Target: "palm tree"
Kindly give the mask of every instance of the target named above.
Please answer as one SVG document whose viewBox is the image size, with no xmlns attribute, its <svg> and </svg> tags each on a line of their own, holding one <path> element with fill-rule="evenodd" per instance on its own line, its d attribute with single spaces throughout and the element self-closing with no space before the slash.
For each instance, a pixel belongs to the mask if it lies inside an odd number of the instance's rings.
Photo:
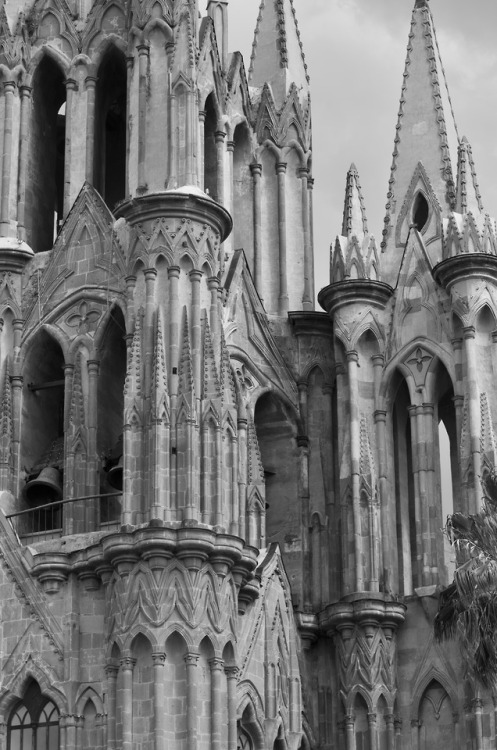
<svg viewBox="0 0 497 750">
<path fill-rule="evenodd" d="M 434 624 L 436 638 L 441 641 L 458 637 L 469 675 L 484 687 L 493 689 L 497 688 L 497 470 L 486 477 L 483 483 L 484 495 L 481 511 L 473 515 L 454 514 L 448 517 L 445 532 L 456 551 L 456 569 L 453 582 L 441 593 L 438 612 Z"/>
</svg>

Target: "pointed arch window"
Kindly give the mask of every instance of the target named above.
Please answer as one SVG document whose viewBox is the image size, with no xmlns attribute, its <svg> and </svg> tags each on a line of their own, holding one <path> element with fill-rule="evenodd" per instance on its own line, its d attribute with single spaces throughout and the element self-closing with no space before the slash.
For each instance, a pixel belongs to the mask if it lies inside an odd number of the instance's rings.
<svg viewBox="0 0 497 750">
<path fill-rule="evenodd" d="M 418 231 L 420 232 L 424 229 L 428 222 L 429 216 L 429 207 L 428 202 L 422 192 L 418 192 L 413 203 L 413 223 Z"/>
<path fill-rule="evenodd" d="M 60 746 L 59 721 L 59 711 L 52 701 L 44 699 L 37 685 L 33 684 L 32 689 L 28 690 L 24 700 L 18 703 L 10 716 L 7 727 L 7 750 L 59 750 Z"/>
</svg>

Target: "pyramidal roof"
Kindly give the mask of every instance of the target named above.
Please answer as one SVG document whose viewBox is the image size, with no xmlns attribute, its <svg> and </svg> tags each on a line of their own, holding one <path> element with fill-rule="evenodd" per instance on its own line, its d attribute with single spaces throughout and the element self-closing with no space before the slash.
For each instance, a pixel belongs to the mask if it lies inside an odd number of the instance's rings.
<svg viewBox="0 0 497 750">
<path fill-rule="evenodd" d="M 292 82 L 302 93 L 301 99 L 307 99 L 309 88 L 309 78 L 294 6 L 292 0 L 261 0 L 253 44 L 249 73 L 249 85 L 260 88 L 266 83 L 270 84 L 277 108 L 281 107 L 285 101 Z"/>
<path fill-rule="evenodd" d="M 383 250 L 394 241 L 394 229 L 401 209 L 409 191 L 409 187 L 418 164 L 422 163 L 435 198 L 439 204 L 443 215 L 447 215 L 455 206 L 455 189 L 450 147 L 456 148 L 459 140 L 446 85 L 445 74 L 441 62 L 433 19 L 427 0 L 416 0 L 412 16 L 394 148 L 384 233 Z"/>
</svg>

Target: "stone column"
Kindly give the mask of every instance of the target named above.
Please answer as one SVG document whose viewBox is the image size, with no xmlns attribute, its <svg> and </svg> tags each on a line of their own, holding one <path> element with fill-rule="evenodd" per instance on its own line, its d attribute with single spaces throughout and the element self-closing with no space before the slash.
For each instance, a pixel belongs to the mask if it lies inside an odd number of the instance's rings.
<svg viewBox="0 0 497 750">
<path fill-rule="evenodd" d="M 87 94 L 87 107 L 86 130 L 86 179 L 90 184 L 94 185 L 94 156 L 95 134 L 95 102 L 96 78 L 88 75 L 85 80 L 85 87 Z"/>
<path fill-rule="evenodd" d="M 422 512 L 420 498 L 419 461 L 417 447 L 417 435 L 418 431 L 417 418 L 417 406 L 410 405 L 408 408 L 411 430 L 412 466 L 413 468 L 414 490 L 415 518 L 415 526 L 416 548 L 415 552 L 416 562 L 416 569 L 413 573 L 414 587 L 425 585 L 423 576 L 424 566 L 423 553 Z M 411 548 L 411 560 L 413 550 Z"/>
<path fill-rule="evenodd" d="M 473 473 L 472 487 L 468 487 L 468 513 L 476 513 L 480 507 L 482 491 L 480 486 L 481 458 L 480 434 L 481 428 L 480 401 L 478 382 L 478 360 L 475 345 L 475 327 L 468 326 L 463 329 L 464 337 L 464 350 L 466 366 L 466 381 L 470 437 L 471 466 Z"/>
<path fill-rule="evenodd" d="M 119 669 L 118 667 L 112 664 L 108 664 L 105 669 L 105 673 L 107 678 L 107 750 L 117 750 L 116 745 L 116 722 L 117 718 L 116 714 L 117 698 L 117 680 Z"/>
<path fill-rule="evenodd" d="M 234 666 L 225 667 L 225 671 L 227 682 L 227 697 L 228 719 L 228 743 L 227 750 L 237 750 L 237 691 L 238 667 Z"/>
<path fill-rule="evenodd" d="M 164 667 L 166 660 L 166 654 L 163 652 L 153 652 L 152 655 L 154 674 L 154 722 L 155 744 L 155 750 L 166 750 L 165 737 L 165 713 L 164 690 Z"/>
<path fill-rule="evenodd" d="M 130 192 L 129 166 L 130 146 L 130 136 L 131 134 L 129 122 L 129 111 L 127 111 L 126 138 L 126 154 L 125 177 L 125 194 L 129 196 Z M 129 108 L 129 103 L 131 100 L 131 92 L 132 76 L 135 60 L 131 54 L 126 57 L 126 68 L 127 78 L 126 82 L 127 94 L 127 108 Z"/>
<path fill-rule="evenodd" d="M 199 110 L 198 145 L 198 163 L 197 167 L 198 175 L 198 183 L 201 190 L 205 191 L 204 171 L 205 173 L 205 124 L 206 114 L 205 110 Z"/>
<path fill-rule="evenodd" d="M 262 298 L 262 197 L 262 188 L 261 183 L 262 169 L 262 165 L 258 163 L 252 163 L 250 167 L 253 180 L 253 218 L 254 240 L 254 266 L 253 271 L 255 286 L 260 297 Z"/>
<path fill-rule="evenodd" d="M 355 568 L 355 581 L 356 591 L 362 591 L 364 587 L 364 581 L 362 567 L 362 544 L 360 498 L 360 435 L 359 400 L 358 371 L 359 361 L 357 352 L 352 350 L 347 352 L 350 408 L 350 452 L 354 534 Z"/>
<path fill-rule="evenodd" d="M 355 715 L 352 713 L 348 713 L 345 718 L 346 745 L 346 750 L 356 750 L 355 733 Z"/>
<path fill-rule="evenodd" d="M 217 183 L 216 181 L 217 202 L 224 206 L 225 204 L 225 187 L 224 183 L 225 179 L 225 167 L 224 163 L 225 155 L 225 145 L 226 132 L 217 129 L 215 133 L 215 138 L 217 162 Z"/>
<path fill-rule="evenodd" d="M 210 299 L 209 322 L 212 340 L 215 346 L 216 346 L 218 340 L 219 332 L 218 298 L 219 284 L 219 279 L 215 276 L 209 278 L 207 281 Z"/>
<path fill-rule="evenodd" d="M 146 152 L 147 130 L 146 122 L 147 112 L 147 76 L 149 57 L 150 51 L 148 45 L 142 44 L 137 46 L 139 66 L 139 85 L 138 100 L 138 183 L 137 192 L 141 193 L 145 192 L 147 188 L 146 173 Z"/>
<path fill-rule="evenodd" d="M 278 179 L 278 217 L 279 239 L 279 288 L 278 311 L 280 315 L 285 315 L 288 311 L 289 303 L 288 294 L 287 271 L 287 244 L 286 203 L 286 175 L 287 163 L 283 162 L 276 162 L 276 171 Z"/>
<path fill-rule="evenodd" d="M 12 156 L 13 124 L 13 110 L 14 94 L 16 87 L 15 81 L 5 81 L 3 86 L 5 103 L 4 124 L 3 152 L 2 171 L 2 192 L 0 208 L 0 215 L 1 231 L 3 236 L 9 236 L 10 232 L 10 207 Z"/>
<path fill-rule="evenodd" d="M 239 458 L 238 467 L 239 471 L 238 492 L 238 535 L 245 540 L 246 532 L 246 505 L 247 483 L 247 440 L 248 420 L 244 417 L 239 417 L 237 422 L 238 434 L 238 440 Z M 265 547 L 265 541 L 261 538 L 261 545 Z"/>
<path fill-rule="evenodd" d="M 76 731 L 77 717 L 71 714 L 65 715 L 65 726 L 66 740 L 64 746 L 65 750 L 76 750 Z"/>
<path fill-rule="evenodd" d="M 171 435 L 174 435 L 176 423 L 176 414 L 178 387 L 179 345 L 180 316 L 179 295 L 179 287 L 180 267 L 171 265 L 168 269 L 169 289 L 169 355 L 168 360 L 170 367 L 170 375 L 168 379 L 170 392 L 171 422 Z M 170 467 L 170 512 L 171 520 L 181 520 L 178 516 L 176 483 L 177 477 L 177 456 L 172 451 Z"/>
<path fill-rule="evenodd" d="M 192 345 L 192 362 L 195 394 L 197 401 L 200 401 L 202 388 L 201 373 L 202 368 L 201 323 L 201 315 L 200 286 L 203 274 L 201 270 L 193 269 L 189 274 L 191 285 L 191 323 Z"/>
<path fill-rule="evenodd" d="M 476 741 L 475 750 L 483 750 L 483 724 L 482 720 L 483 706 L 483 701 L 478 698 L 473 701 L 473 706 L 472 706 L 475 718 L 475 739 Z"/>
<path fill-rule="evenodd" d="M 222 733 L 223 713 L 222 709 L 223 695 L 223 689 L 222 680 L 224 669 L 224 660 L 216 657 L 209 660 L 209 664 L 211 673 L 211 741 L 210 750 L 222 750 Z"/>
<path fill-rule="evenodd" d="M 387 750 L 395 750 L 395 737 L 394 714 L 389 714 L 385 716 L 386 729 L 387 733 Z"/>
<path fill-rule="evenodd" d="M 312 311 L 314 309 L 313 290 L 314 286 L 313 279 L 313 268 L 311 238 L 311 219 L 309 207 L 309 190 L 308 185 L 309 169 L 306 167 L 301 167 L 298 173 L 302 183 L 302 208 L 303 226 L 304 248 L 304 280 L 303 303 L 303 309 Z"/>
<path fill-rule="evenodd" d="M 401 745 L 402 731 L 402 720 L 398 717 L 394 718 L 395 736 L 395 750 L 400 750 Z"/>
<path fill-rule="evenodd" d="M 370 750 L 377 750 L 378 745 L 377 724 L 377 713 L 368 713 L 368 720 L 369 738 Z"/>
<path fill-rule="evenodd" d="M 73 79 L 66 79 L 66 106 L 65 129 L 64 173 L 63 208 L 63 219 L 67 216 L 71 207 L 71 163 L 72 133 L 75 126 L 72 120 L 72 112 L 74 92 L 78 90 L 78 83 Z"/>
<path fill-rule="evenodd" d="M 419 750 L 419 731 L 421 725 L 419 719 L 412 719 L 411 722 L 411 746 L 412 750 Z"/>
<path fill-rule="evenodd" d="M 99 480 L 98 469 L 97 435 L 98 419 L 98 386 L 99 364 L 98 360 L 89 360 L 87 364 L 88 374 L 88 456 L 87 477 L 86 482 L 88 494 L 98 494 L 100 486 Z M 96 528 L 100 521 L 99 504 L 98 498 L 89 501 L 89 508 L 92 518 L 92 522 Z M 95 530 L 91 525 L 88 529 Z"/>
<path fill-rule="evenodd" d="M 18 170 L 18 192 L 17 215 L 17 224 L 18 236 L 20 240 L 26 240 L 25 218 L 26 196 L 26 185 L 28 165 L 29 143 L 31 97 L 32 89 L 28 86 L 21 86 L 19 90 L 21 99 L 20 104 L 20 132 Z"/>
<path fill-rule="evenodd" d="M 122 750 L 133 750 L 133 670 L 136 660 L 130 657 L 123 657 L 121 660 L 121 668 L 123 675 L 123 686 L 122 695 L 123 699 L 122 716 Z"/>
<path fill-rule="evenodd" d="M 197 666 L 199 654 L 192 652 L 185 654 L 184 660 L 186 665 L 187 699 L 186 715 L 187 723 L 187 750 L 197 750 Z"/>
<path fill-rule="evenodd" d="M 20 478 L 20 431 L 22 400 L 23 377 L 19 375 L 14 375 L 11 377 L 12 399 L 13 429 L 12 452 L 13 477 Z M 15 486 L 12 488 L 13 494 L 16 494 L 19 488 Z M 16 480 L 19 484 L 19 479 Z"/>
</svg>

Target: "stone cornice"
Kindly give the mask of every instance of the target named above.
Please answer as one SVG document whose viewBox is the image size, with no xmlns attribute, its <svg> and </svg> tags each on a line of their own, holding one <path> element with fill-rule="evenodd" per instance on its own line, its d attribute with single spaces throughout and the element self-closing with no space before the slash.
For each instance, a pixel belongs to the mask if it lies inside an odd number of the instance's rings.
<svg viewBox="0 0 497 750">
<path fill-rule="evenodd" d="M 308 312 L 290 312 L 288 316 L 293 328 L 295 336 L 303 335 L 305 336 L 314 335 L 333 337 L 333 328 L 329 316 L 325 313 L 313 311 Z"/>
<path fill-rule="evenodd" d="M 162 218 L 178 219 L 179 217 L 202 223 L 208 223 L 220 236 L 222 243 L 232 231 L 232 218 L 226 209 L 194 186 L 186 186 L 177 190 L 168 190 L 163 192 L 147 194 L 122 202 L 115 210 L 116 218 L 123 217 L 133 226 L 144 221 Z"/>
<path fill-rule="evenodd" d="M 484 279 L 497 284 L 497 256 L 484 253 L 468 253 L 449 258 L 442 261 L 435 266 L 432 273 L 436 282 L 449 291 L 455 283 L 471 278 Z"/>
<path fill-rule="evenodd" d="M 395 630 L 405 621 L 406 606 L 402 603 L 392 600 L 389 596 L 379 593 L 366 592 L 348 596 L 339 602 L 328 606 L 319 615 L 319 627 L 330 634 L 343 628 L 358 624 L 371 624 Z"/>
<path fill-rule="evenodd" d="M 393 289 L 386 283 L 372 280 L 362 279 L 347 279 L 342 281 L 336 282 L 324 288 L 319 292 L 318 301 L 322 308 L 331 315 L 335 314 L 341 307 L 353 304 L 368 304 L 378 308 L 384 309 L 388 301 L 393 293 Z"/>
</svg>

